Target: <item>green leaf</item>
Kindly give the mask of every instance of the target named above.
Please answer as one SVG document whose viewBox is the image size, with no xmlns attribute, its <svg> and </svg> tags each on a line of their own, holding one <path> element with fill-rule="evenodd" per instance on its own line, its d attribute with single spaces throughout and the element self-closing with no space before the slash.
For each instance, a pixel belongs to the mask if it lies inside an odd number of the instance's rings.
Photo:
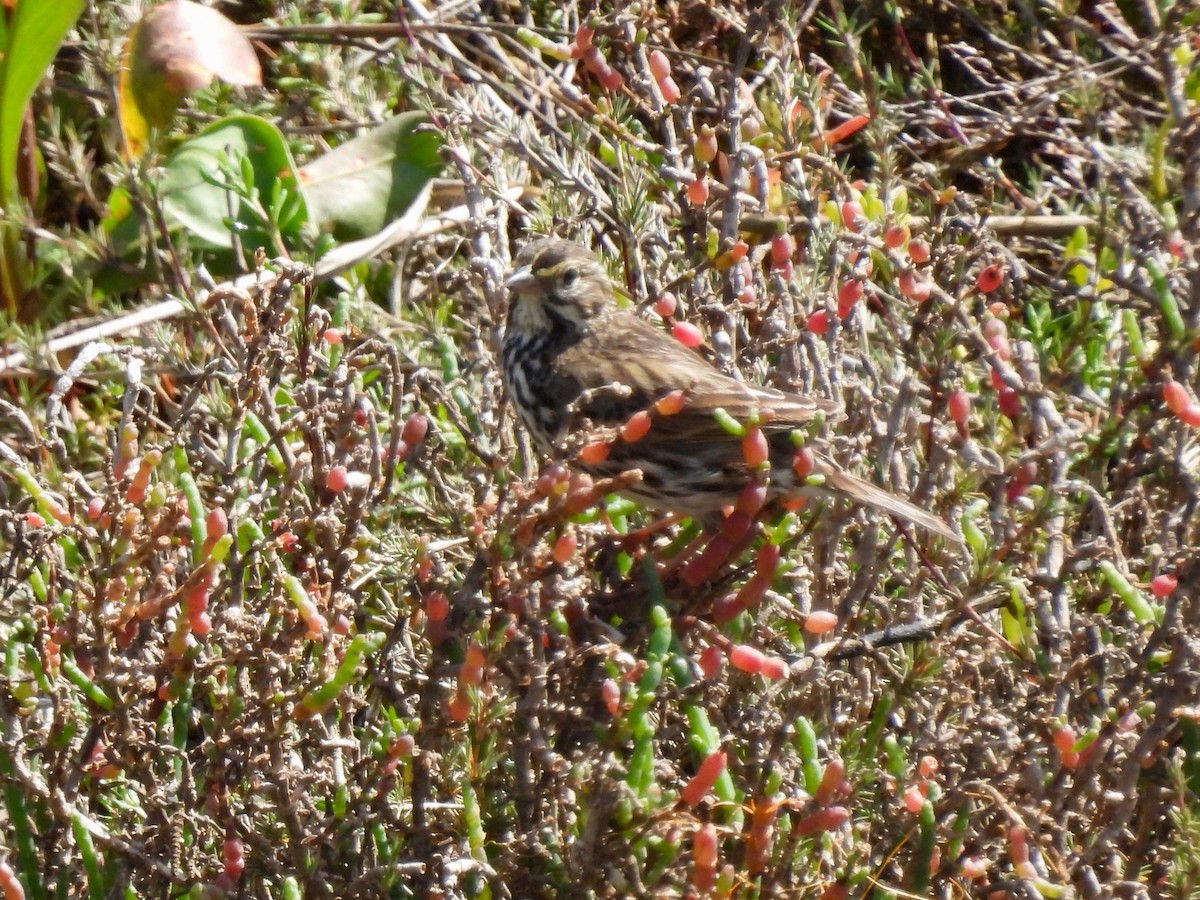
<svg viewBox="0 0 1200 900">
<path fill-rule="evenodd" d="M 308 217 L 306 205 L 298 184 L 295 165 L 279 131 L 268 121 L 248 114 L 221 119 L 181 146 L 166 160 L 159 190 L 164 209 L 171 223 L 184 227 L 193 246 L 221 249 L 229 248 L 234 222 L 246 249 L 264 245 L 269 253 L 277 252 L 268 222 L 258 207 L 268 207 L 275 192 L 281 187 L 291 194 L 292 202 L 274 223 L 283 238 L 295 242 Z M 244 180 L 240 170 L 248 163 L 250 179 Z M 235 222 L 229 221 L 232 202 Z"/>
<path fill-rule="evenodd" d="M 16 164 L 22 122 L 30 97 L 53 60 L 65 36 L 84 8 L 84 0 L 22 0 L 17 3 L 2 37 L 0 67 L 0 204 L 9 207 L 17 195 Z"/>
<path fill-rule="evenodd" d="M 271 255 L 303 243 L 303 229 L 308 222 L 308 207 L 297 178 L 295 164 L 279 131 L 267 121 L 249 114 L 223 118 L 177 148 L 163 163 L 157 191 L 170 228 L 183 232 L 190 247 L 217 252 L 217 259 L 209 259 L 210 268 L 218 272 L 230 269 L 232 233 L 236 229 L 246 254 L 261 246 Z M 118 188 L 110 198 L 110 214 L 102 223 L 121 255 L 126 255 L 139 241 L 141 227 L 127 193 Z"/>
<path fill-rule="evenodd" d="M 397 116 L 302 167 L 300 175 L 314 223 L 340 240 L 355 240 L 375 234 L 403 213 L 420 193 L 425 184 L 441 171 L 442 163 L 439 152 L 443 139 L 435 132 L 419 128 L 429 122 L 425 113 L 413 112 Z"/>
</svg>

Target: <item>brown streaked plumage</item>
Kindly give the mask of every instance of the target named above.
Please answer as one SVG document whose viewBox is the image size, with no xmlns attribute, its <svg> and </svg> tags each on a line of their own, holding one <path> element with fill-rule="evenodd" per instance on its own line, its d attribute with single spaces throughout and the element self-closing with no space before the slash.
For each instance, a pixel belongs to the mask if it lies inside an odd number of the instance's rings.
<svg viewBox="0 0 1200 900">
<path fill-rule="evenodd" d="M 684 409 L 672 416 L 654 416 L 650 431 L 638 442 L 613 441 L 607 459 L 595 466 L 576 465 L 604 478 L 633 468 L 642 471 L 642 480 L 626 493 L 652 507 L 709 519 L 734 502 L 751 478 L 740 440 L 723 429 L 713 417 L 719 407 L 740 421 L 768 408 L 774 415 L 763 427 L 770 447 L 770 499 L 808 495 L 840 497 L 884 512 L 956 541 L 960 540 L 941 519 L 888 492 L 847 473 L 817 454 L 814 472 L 823 484 L 799 484 L 793 471 L 794 449 L 790 434 L 820 417 L 837 418 L 841 411 L 832 401 L 746 384 L 728 376 L 654 326 L 616 304 L 612 285 L 599 261 L 587 249 L 559 238 L 541 238 L 522 247 L 508 280 L 509 308 L 503 346 L 503 374 L 519 418 L 541 452 L 553 454 L 570 435 L 595 429 L 617 427 L 673 390 L 685 391 Z"/>
</svg>

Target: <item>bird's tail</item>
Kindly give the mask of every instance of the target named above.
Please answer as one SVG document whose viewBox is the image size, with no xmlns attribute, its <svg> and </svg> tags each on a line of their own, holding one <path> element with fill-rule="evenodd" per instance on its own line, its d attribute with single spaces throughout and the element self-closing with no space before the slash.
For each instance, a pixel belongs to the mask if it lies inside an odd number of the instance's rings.
<svg viewBox="0 0 1200 900">
<path fill-rule="evenodd" d="M 816 470 L 824 477 L 824 485 L 819 489 L 821 493 L 842 497 L 912 523 L 932 533 L 961 544 L 963 540 L 946 523 L 936 516 L 893 494 L 861 479 L 825 464 Z"/>
</svg>

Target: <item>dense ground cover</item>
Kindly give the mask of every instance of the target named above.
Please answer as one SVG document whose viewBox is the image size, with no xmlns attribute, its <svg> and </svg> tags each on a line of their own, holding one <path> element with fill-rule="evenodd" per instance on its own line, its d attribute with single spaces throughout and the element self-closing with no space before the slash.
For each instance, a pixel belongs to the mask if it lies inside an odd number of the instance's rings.
<svg viewBox="0 0 1200 900">
<path fill-rule="evenodd" d="M 221 7 L 247 27 L 264 70 L 261 89 L 215 84 L 192 95 L 141 157 L 124 155 L 115 122 L 123 44 L 141 10 L 123 2 L 87 8 L 32 101 L 43 191 L 6 253 L 33 251 L 0 380 L 0 630 L 6 655 L 0 686 L 0 881 L 9 896 L 681 896 L 1194 896 L 1200 881 L 1200 680 L 1197 350 L 1200 346 L 1200 24 L 1189 6 L 771 3 L 565 4 L 261 3 Z M 552 230 L 596 248 L 635 307 L 743 378 L 838 400 L 847 414 L 822 432 L 843 466 L 931 509 L 964 534 L 963 548 L 837 503 L 764 516 L 752 545 L 717 569 L 674 565 L 698 534 L 538 459 L 514 424 L 498 375 L 504 274 L 525 236 Z M 379 252 L 336 253 L 363 236 L 315 186 L 330 168 L 285 171 L 395 121 L 434 142 L 443 176 Z M 230 241 L 220 247 L 159 190 L 180 172 L 178 148 L 233 114 L 257 116 L 217 133 L 219 212 L 202 222 Z M 126 321 L 102 342 L 46 352 L 47 328 Z M 255 277 L 236 276 L 241 234 L 266 244 Z M 173 298 L 169 319 L 131 326 L 121 310 Z M 369 146 L 424 172 L 426 143 Z"/>
</svg>

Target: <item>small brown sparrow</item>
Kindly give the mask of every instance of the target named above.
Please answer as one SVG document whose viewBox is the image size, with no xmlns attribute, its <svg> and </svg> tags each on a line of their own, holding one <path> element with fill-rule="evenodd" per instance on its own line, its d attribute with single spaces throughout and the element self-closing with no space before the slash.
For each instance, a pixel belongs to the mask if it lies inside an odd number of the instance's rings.
<svg viewBox="0 0 1200 900">
<path fill-rule="evenodd" d="M 840 497 L 878 510 L 957 542 L 961 540 L 939 517 L 838 468 L 808 442 L 798 467 L 793 431 L 806 429 L 821 417 L 836 418 L 841 410 L 831 401 L 747 384 L 725 375 L 700 356 L 631 311 L 618 307 L 608 275 L 592 252 L 566 240 L 544 237 L 522 247 L 506 283 L 511 298 L 503 343 L 503 375 L 518 416 L 541 452 L 555 454 L 572 434 L 608 434 L 605 458 L 571 462 L 598 477 L 611 477 L 636 468 L 642 479 L 623 492 L 646 505 L 710 521 L 736 502 L 747 484 L 761 476 L 747 463 L 741 438 L 718 421 L 717 410 L 723 410 L 740 423 L 759 418 L 768 449 L 767 501 L 807 496 Z M 636 441 L 621 438 L 618 430 L 641 410 L 650 414 L 650 429 Z M 655 404 L 673 394 L 669 410 Z"/>
</svg>

